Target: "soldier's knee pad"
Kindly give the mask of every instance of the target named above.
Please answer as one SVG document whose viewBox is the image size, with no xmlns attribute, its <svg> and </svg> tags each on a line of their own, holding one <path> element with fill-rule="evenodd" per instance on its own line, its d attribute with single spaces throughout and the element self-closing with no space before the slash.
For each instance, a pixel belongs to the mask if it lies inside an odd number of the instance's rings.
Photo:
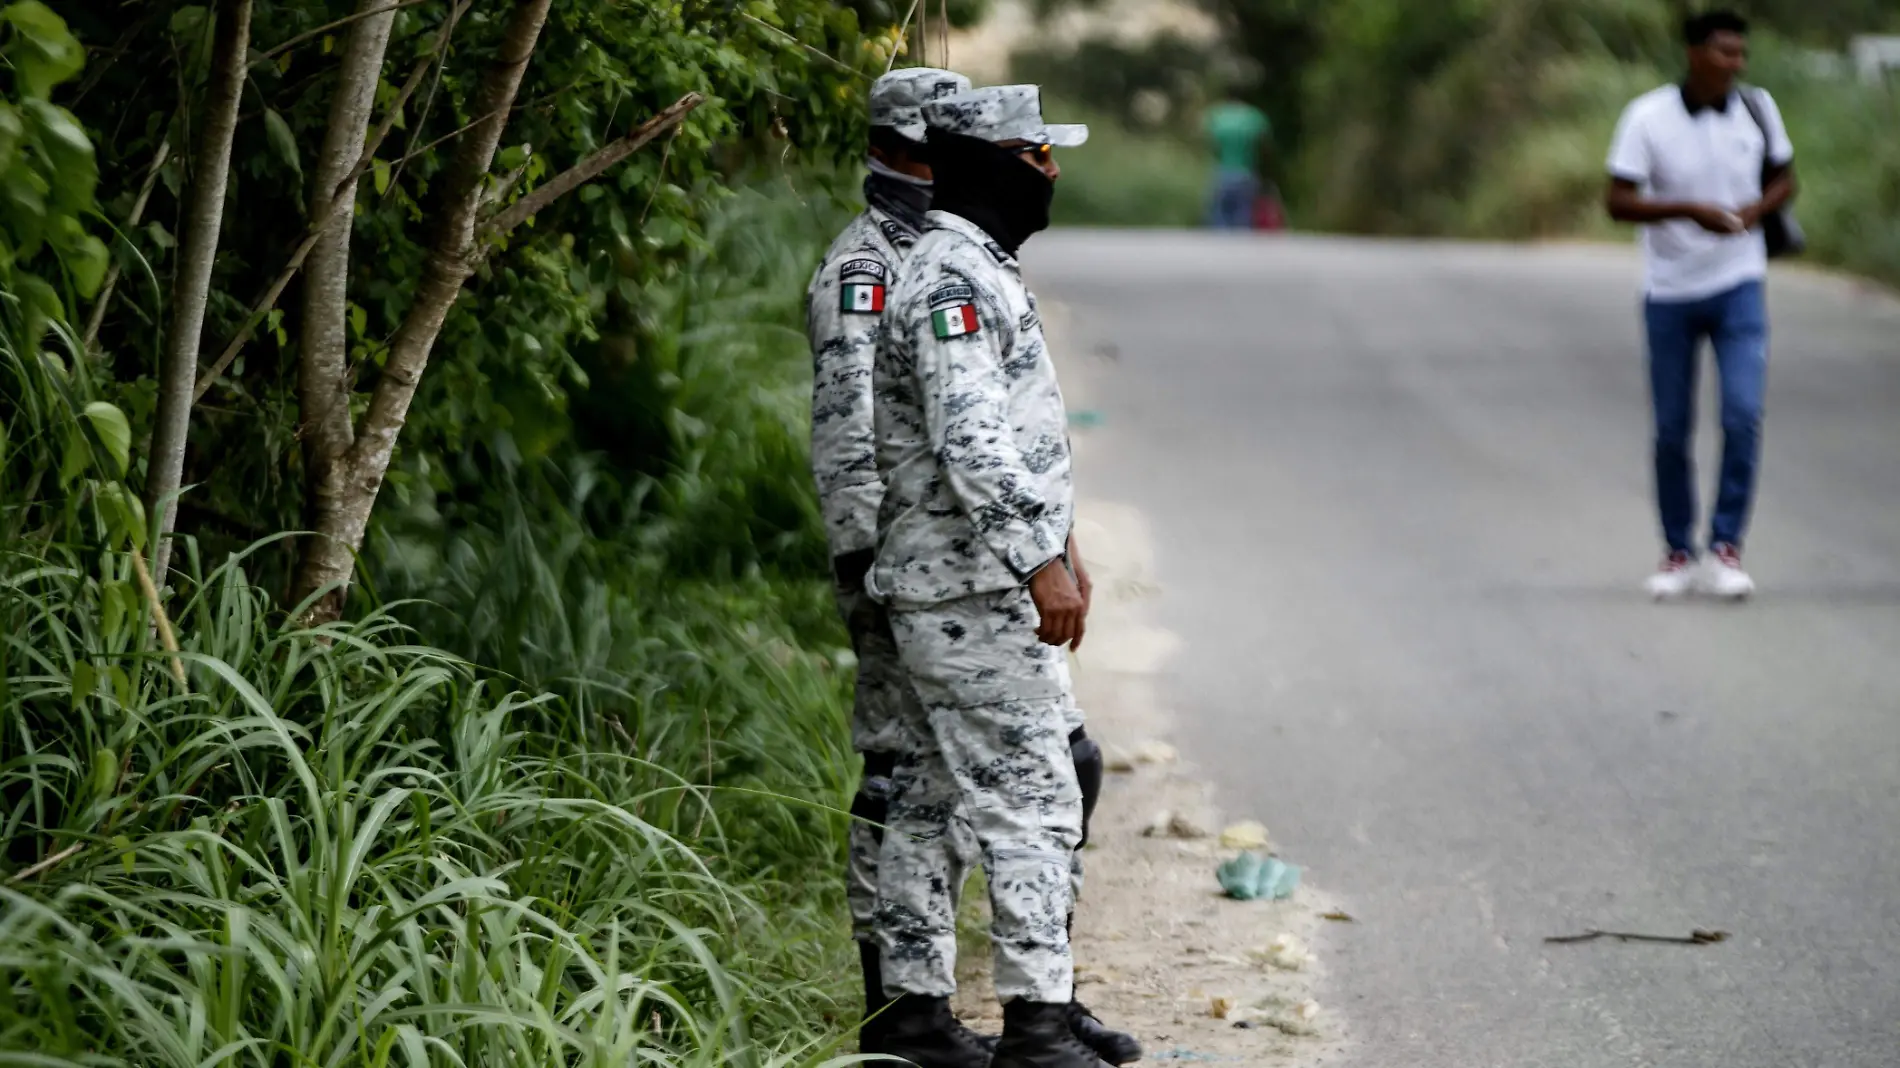
<svg viewBox="0 0 1900 1068">
<path fill-rule="evenodd" d="M 1090 820 L 1100 795 L 1104 772 L 1104 758 L 1099 744 L 1087 737 L 1085 728 L 1079 727 L 1069 735 L 1071 752 L 1082 795 L 1083 812 L 1082 835 L 1077 848 L 1086 844 Z"/>
<path fill-rule="evenodd" d="M 892 778 L 896 757 L 892 753 L 863 753 L 864 768 L 859 787 L 849 811 L 854 818 L 865 821 L 870 825 L 874 839 L 881 844 L 884 825 L 888 819 L 890 798 L 893 790 Z"/>
</svg>

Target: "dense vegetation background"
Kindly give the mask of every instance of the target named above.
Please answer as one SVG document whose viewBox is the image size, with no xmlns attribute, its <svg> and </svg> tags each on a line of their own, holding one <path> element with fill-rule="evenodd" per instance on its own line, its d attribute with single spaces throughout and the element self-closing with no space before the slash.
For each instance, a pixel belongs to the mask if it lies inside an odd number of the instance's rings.
<svg viewBox="0 0 1900 1068">
<path fill-rule="evenodd" d="M 831 1057 L 846 994 L 838 848 L 854 772 L 843 719 L 851 663 L 834 618 L 805 456 L 803 285 L 818 252 L 852 208 L 864 86 L 893 60 L 900 11 L 813 1 L 609 5 L 561 0 L 320 0 L 40 4 L 0 8 L 5 103 L 0 105 L 0 1060 L 98 1065 L 803 1063 Z M 307 381 L 331 357 L 359 442 L 392 384 L 412 389 L 347 602 L 326 613 L 297 581 L 321 508 Z M 176 548 L 155 588 L 161 417 L 175 343 L 190 330 Z M 473 208 L 472 272 L 448 307 L 425 369 L 400 360 L 458 208 Z M 366 144 L 335 304 L 315 284 L 321 248 L 272 295 L 323 218 L 326 182 Z M 681 119 L 558 200 L 529 200 L 670 108 Z M 361 125 L 336 133 L 352 69 L 366 100 Z M 210 246 L 199 194 L 221 180 Z M 363 28 L 381 21 L 381 60 L 366 59 Z M 522 204 L 539 207 L 505 233 L 496 223 Z M 488 129 L 494 151 L 457 173 Z M 521 83 L 499 111 L 494 86 L 508 75 Z M 312 326 L 335 314 L 333 347 Z"/>
</svg>

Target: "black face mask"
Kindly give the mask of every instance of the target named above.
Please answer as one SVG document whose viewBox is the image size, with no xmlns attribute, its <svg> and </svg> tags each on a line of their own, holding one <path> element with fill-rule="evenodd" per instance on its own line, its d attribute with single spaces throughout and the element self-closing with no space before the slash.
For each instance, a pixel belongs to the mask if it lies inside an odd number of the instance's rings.
<svg viewBox="0 0 1900 1068">
<path fill-rule="evenodd" d="M 914 231 L 921 231 L 924 224 L 924 214 L 932 205 L 932 185 L 928 182 L 909 181 L 873 170 L 865 179 L 863 190 L 867 203 L 883 211 Z"/>
<path fill-rule="evenodd" d="M 984 140 L 932 129 L 928 133 L 935 184 L 932 208 L 960 215 L 983 229 L 1012 256 L 1031 234 L 1048 228 L 1054 181 L 1013 151 Z"/>
</svg>

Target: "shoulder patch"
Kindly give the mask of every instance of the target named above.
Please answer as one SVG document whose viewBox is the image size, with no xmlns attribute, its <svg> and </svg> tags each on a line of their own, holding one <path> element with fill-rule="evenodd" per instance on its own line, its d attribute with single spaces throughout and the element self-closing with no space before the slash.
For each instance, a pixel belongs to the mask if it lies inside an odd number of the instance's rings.
<svg viewBox="0 0 1900 1068">
<path fill-rule="evenodd" d="M 986 241 L 983 246 L 986 251 L 998 264 L 1007 264 L 1011 258 L 995 241 Z"/>
<path fill-rule="evenodd" d="M 889 268 L 885 263 L 875 258 L 856 258 L 845 261 L 838 269 L 841 280 L 856 277 L 869 277 L 881 282 L 888 282 Z"/>
<path fill-rule="evenodd" d="M 947 339 L 977 334 L 981 329 L 975 306 L 971 302 L 935 308 L 931 312 L 932 333 L 939 339 Z"/>
<path fill-rule="evenodd" d="M 902 248 L 914 243 L 917 235 L 909 230 L 901 224 L 893 220 L 887 219 L 879 223 L 882 234 L 895 245 Z"/>
<path fill-rule="evenodd" d="M 940 287 L 929 294 L 926 303 L 934 308 L 940 305 L 958 303 L 971 303 L 975 295 L 973 287 L 968 284 L 953 284 Z"/>
<path fill-rule="evenodd" d="M 881 313 L 885 308 L 886 287 L 880 283 L 862 282 L 847 282 L 840 285 L 840 311 L 847 313 L 865 313 L 872 314 Z"/>
<path fill-rule="evenodd" d="M 845 261 L 839 268 L 840 288 L 840 310 L 845 313 L 880 313 L 884 310 L 889 267 L 879 259 L 861 257 Z"/>
</svg>

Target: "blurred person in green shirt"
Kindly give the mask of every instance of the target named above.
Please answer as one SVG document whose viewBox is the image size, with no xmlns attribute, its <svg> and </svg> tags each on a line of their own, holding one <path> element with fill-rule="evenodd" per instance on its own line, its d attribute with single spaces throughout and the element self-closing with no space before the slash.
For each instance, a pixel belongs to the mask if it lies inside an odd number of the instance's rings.
<svg viewBox="0 0 1900 1068">
<path fill-rule="evenodd" d="M 1215 155 L 1216 169 L 1209 209 L 1209 224 L 1215 228 L 1246 229 L 1252 226 L 1254 209 L 1261 189 L 1260 162 L 1264 149 L 1269 143 L 1271 128 L 1267 116 L 1256 107 L 1231 97 L 1209 109 L 1205 118 L 1205 131 Z"/>
</svg>

